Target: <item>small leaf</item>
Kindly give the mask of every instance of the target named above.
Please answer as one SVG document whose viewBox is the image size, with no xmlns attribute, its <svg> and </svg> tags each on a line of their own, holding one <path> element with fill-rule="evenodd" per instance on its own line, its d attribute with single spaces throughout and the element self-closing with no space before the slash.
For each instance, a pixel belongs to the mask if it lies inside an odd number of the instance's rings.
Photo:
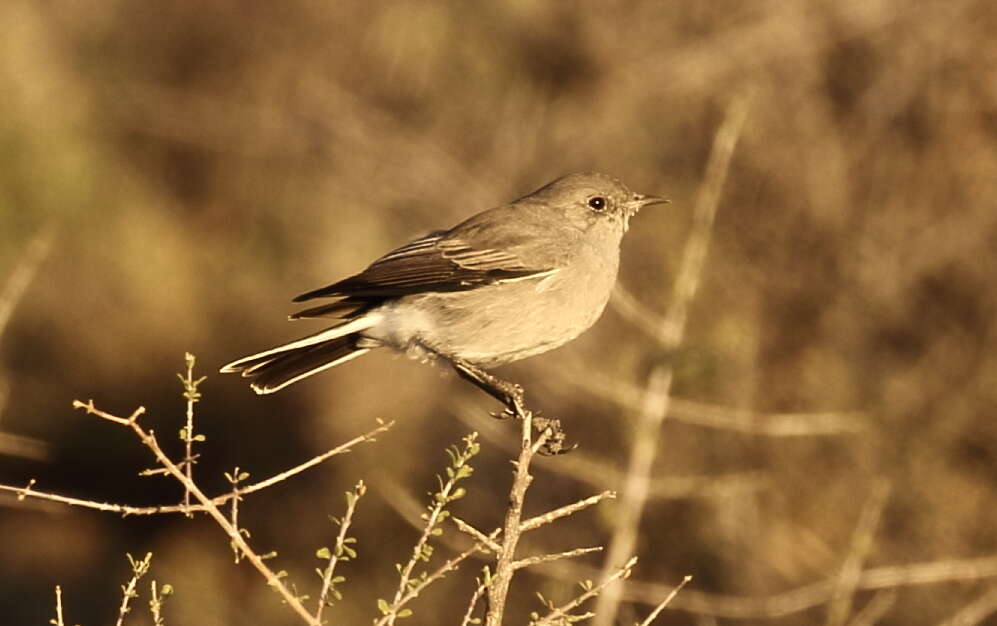
<svg viewBox="0 0 997 626">
<path fill-rule="evenodd" d="M 405 618 L 409 617 L 413 614 L 412 610 L 408 608 L 403 609 L 397 613 L 397 617 L 400 618 Z"/>
<path fill-rule="evenodd" d="M 387 602 L 382 598 L 377 599 L 377 605 L 382 614 L 387 615 L 390 611 L 390 607 Z"/>
<path fill-rule="evenodd" d="M 318 558 L 327 560 L 332 558 L 332 555 L 328 547 L 322 547 L 316 551 L 316 557 Z"/>
</svg>

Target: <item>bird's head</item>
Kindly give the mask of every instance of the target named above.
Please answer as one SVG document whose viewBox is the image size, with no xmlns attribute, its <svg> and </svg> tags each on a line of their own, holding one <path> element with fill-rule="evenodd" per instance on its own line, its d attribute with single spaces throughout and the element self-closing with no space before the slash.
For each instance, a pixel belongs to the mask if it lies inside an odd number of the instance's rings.
<svg viewBox="0 0 997 626">
<path fill-rule="evenodd" d="M 598 173 L 575 173 L 559 178 L 533 193 L 528 197 L 564 213 L 566 218 L 589 226 L 607 222 L 621 225 L 624 231 L 628 228 L 630 219 L 644 206 L 669 202 L 667 199 L 633 192 L 614 176 Z"/>
</svg>

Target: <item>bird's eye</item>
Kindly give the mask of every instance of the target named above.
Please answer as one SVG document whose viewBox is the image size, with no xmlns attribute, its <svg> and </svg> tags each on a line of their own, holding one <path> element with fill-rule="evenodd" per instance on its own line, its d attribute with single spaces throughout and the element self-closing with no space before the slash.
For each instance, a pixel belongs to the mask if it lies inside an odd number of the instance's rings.
<svg viewBox="0 0 997 626">
<path fill-rule="evenodd" d="M 588 201 L 588 205 L 593 209 L 599 211 L 603 211 L 606 207 L 606 198 L 599 196 L 597 196 L 592 198 Z"/>
</svg>

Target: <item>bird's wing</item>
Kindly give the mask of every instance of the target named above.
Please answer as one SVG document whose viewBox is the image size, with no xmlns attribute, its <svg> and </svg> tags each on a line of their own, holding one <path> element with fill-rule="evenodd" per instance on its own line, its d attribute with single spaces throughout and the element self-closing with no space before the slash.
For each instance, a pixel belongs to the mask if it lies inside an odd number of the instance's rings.
<svg viewBox="0 0 997 626">
<path fill-rule="evenodd" d="M 379 298 L 434 291 L 459 291 L 497 282 L 543 275 L 552 271 L 547 267 L 529 267 L 515 253 L 494 248 L 474 246 L 454 232 L 439 231 L 431 233 L 393 251 L 377 260 L 361 273 L 328 286 L 305 293 L 293 299 L 297 302 L 323 297 L 336 297 L 362 299 Z"/>
</svg>

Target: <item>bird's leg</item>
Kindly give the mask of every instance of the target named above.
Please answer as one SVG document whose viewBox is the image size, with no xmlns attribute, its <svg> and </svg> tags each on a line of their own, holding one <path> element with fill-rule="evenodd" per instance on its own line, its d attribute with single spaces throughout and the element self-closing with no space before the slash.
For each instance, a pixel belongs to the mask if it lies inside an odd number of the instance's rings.
<svg viewBox="0 0 997 626">
<path fill-rule="evenodd" d="M 463 378 L 506 405 L 506 413 L 523 420 L 529 412 L 524 402 L 524 390 L 520 385 L 503 380 L 468 362 L 456 359 L 451 359 L 451 363 L 458 374 Z M 569 452 L 575 448 L 577 444 L 565 445 L 565 432 L 561 429 L 560 420 L 533 415 L 533 428 L 539 432 L 549 431 L 549 436 L 541 450 L 544 455 L 554 455 Z"/>
<path fill-rule="evenodd" d="M 524 402 L 524 390 L 520 385 L 502 380 L 479 367 L 462 360 L 452 359 L 451 363 L 458 374 L 462 377 L 504 404 L 509 412 L 518 417 L 523 417 L 528 410 Z"/>
</svg>

